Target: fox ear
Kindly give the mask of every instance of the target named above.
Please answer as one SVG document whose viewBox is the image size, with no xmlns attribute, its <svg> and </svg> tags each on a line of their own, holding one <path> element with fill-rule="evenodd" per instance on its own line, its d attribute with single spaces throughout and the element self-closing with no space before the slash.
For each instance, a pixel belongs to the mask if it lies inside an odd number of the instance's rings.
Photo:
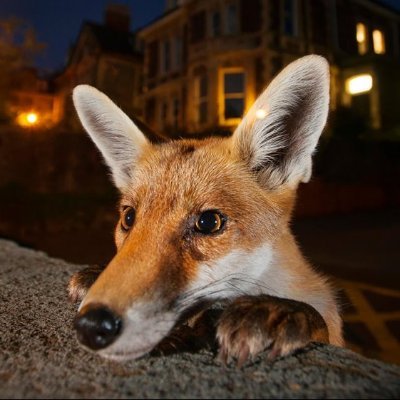
<svg viewBox="0 0 400 400">
<path fill-rule="evenodd" d="M 88 85 L 78 85 L 73 92 L 73 101 L 82 125 L 88 133 L 102 154 L 107 164 L 111 170 L 113 179 L 117 188 L 120 190 L 126 188 L 130 181 L 132 169 L 143 148 L 148 142 L 144 135 L 139 129 L 120 108 L 115 105 L 107 96 L 96 89 Z"/>
<path fill-rule="evenodd" d="M 233 144 L 235 149 L 251 170 L 257 173 L 264 184 L 272 189 L 284 184 L 295 185 L 301 181 L 307 182 L 311 176 L 312 164 L 311 158 L 327 119 L 329 107 L 329 67 L 327 61 L 321 56 L 311 55 L 302 58 L 290 64 L 277 76 L 255 102 L 236 130 L 233 136 Z"/>
</svg>

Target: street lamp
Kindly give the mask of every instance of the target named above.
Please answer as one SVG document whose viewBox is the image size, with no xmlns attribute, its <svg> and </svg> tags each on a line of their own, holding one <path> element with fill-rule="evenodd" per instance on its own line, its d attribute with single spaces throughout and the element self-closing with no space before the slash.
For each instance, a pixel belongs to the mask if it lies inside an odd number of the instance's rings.
<svg viewBox="0 0 400 400">
<path fill-rule="evenodd" d="M 38 119 L 38 115 L 36 113 L 32 112 L 31 112 L 26 115 L 26 121 L 31 125 L 33 125 L 37 123 Z"/>
<path fill-rule="evenodd" d="M 27 127 L 33 127 L 39 123 L 39 116 L 37 112 L 31 111 L 32 112 L 28 112 L 20 113 L 17 118 L 17 123 L 21 126 L 26 128 Z"/>
</svg>

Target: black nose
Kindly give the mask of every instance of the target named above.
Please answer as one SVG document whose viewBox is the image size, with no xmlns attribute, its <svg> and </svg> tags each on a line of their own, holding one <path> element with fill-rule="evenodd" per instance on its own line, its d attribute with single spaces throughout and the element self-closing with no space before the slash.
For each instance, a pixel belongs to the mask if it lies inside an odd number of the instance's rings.
<svg viewBox="0 0 400 400">
<path fill-rule="evenodd" d="M 82 311 L 76 318 L 74 322 L 74 327 L 77 332 L 78 340 L 86 346 L 94 350 L 102 349 L 110 345 L 117 338 L 121 331 L 122 325 L 121 318 L 113 313 L 110 309 L 100 306 L 94 306 L 96 307 L 84 308 Z"/>
</svg>

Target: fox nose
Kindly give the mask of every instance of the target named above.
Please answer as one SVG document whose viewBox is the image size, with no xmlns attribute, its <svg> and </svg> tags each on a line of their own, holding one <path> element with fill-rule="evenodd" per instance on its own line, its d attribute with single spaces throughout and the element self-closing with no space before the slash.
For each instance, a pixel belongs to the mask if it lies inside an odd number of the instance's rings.
<svg viewBox="0 0 400 400">
<path fill-rule="evenodd" d="M 120 334 L 122 326 L 122 321 L 120 317 L 115 314 L 108 308 L 101 306 L 94 306 L 96 307 L 84 308 L 82 311 L 76 318 L 74 322 L 74 327 L 77 332 L 78 340 L 84 345 L 93 350 L 103 349 L 113 343 Z"/>
</svg>

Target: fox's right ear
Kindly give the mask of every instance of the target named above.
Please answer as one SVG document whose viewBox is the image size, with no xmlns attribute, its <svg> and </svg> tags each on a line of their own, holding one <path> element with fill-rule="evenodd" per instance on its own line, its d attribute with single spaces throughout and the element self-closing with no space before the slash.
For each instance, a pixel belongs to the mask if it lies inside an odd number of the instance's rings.
<svg viewBox="0 0 400 400">
<path fill-rule="evenodd" d="M 299 59 L 289 65 L 276 77 L 259 97 L 244 118 L 233 135 L 233 145 L 239 156 L 258 177 L 262 184 L 272 189 L 285 185 L 294 187 L 300 182 L 307 182 L 311 176 L 312 164 L 311 158 L 326 122 L 329 108 L 329 65 L 323 57 L 310 55 Z"/>
<path fill-rule="evenodd" d="M 117 188 L 121 190 L 127 187 L 130 181 L 132 170 L 136 161 L 142 150 L 146 146 L 148 142 L 144 135 L 128 116 L 118 107 L 104 94 L 96 89 L 88 85 L 78 85 L 73 92 L 73 101 L 80 120 L 83 126 L 101 152 L 107 164 L 111 170 L 113 179 Z"/>
</svg>

